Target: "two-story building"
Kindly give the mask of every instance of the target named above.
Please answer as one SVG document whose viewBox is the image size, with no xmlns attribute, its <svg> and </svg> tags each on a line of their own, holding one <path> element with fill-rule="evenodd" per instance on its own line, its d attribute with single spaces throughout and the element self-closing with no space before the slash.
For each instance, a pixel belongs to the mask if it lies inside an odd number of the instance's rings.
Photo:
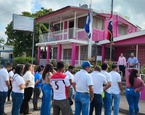
<svg viewBox="0 0 145 115">
<path fill-rule="evenodd" d="M 110 42 L 106 40 L 107 36 L 107 30 L 110 14 L 96 12 L 93 10 L 92 39 L 92 50 L 88 51 L 88 39 L 87 34 L 86 34 L 84 29 L 88 12 L 89 10 L 86 8 L 76 7 L 72 6 L 68 6 L 36 19 L 36 23 L 48 23 L 49 25 L 49 32 L 45 34 L 40 35 L 40 39 L 39 43 L 36 44 L 38 48 L 38 54 L 37 58 L 38 60 L 38 64 L 45 64 L 52 60 L 63 61 L 66 63 L 74 65 L 81 65 L 82 62 L 88 58 L 88 52 L 92 52 L 91 53 L 93 58 L 93 55 L 94 57 L 96 53 L 95 47 L 95 43 L 99 41 L 99 47 L 98 45 L 97 55 L 98 55 L 97 59 L 100 60 L 104 61 L 105 59 L 109 59 L 109 47 L 108 42 Z M 117 14 L 113 14 L 113 34 L 114 40 L 127 34 L 133 33 L 138 31 L 138 27 L 134 25 L 125 19 Z M 113 60 L 117 59 L 118 53 L 117 56 L 113 55 Z M 113 47 L 113 52 L 115 52 L 115 50 Z M 53 27 L 50 26 L 53 25 Z"/>
</svg>

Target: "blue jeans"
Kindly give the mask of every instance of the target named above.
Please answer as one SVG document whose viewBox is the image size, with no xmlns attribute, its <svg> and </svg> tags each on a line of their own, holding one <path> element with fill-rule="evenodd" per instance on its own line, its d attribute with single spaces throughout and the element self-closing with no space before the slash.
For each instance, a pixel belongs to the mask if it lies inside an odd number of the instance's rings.
<svg viewBox="0 0 145 115">
<path fill-rule="evenodd" d="M 50 112 L 51 106 L 52 93 L 52 89 L 50 85 L 51 84 L 43 84 L 42 87 L 42 92 L 43 94 L 42 99 L 42 103 L 41 108 L 40 115 L 50 115 L 51 110 Z"/>
<path fill-rule="evenodd" d="M 90 115 L 93 115 L 94 106 L 95 108 L 95 115 L 101 115 L 102 111 L 102 99 L 103 101 L 102 96 L 101 94 L 94 94 L 94 97 L 92 103 L 91 101 L 90 110 Z"/>
<path fill-rule="evenodd" d="M 12 108 L 12 115 L 19 115 L 19 111 L 24 97 L 24 94 L 22 93 L 18 93 L 12 92 L 12 103 L 13 101 Z"/>
<path fill-rule="evenodd" d="M 105 97 L 103 98 L 104 106 L 104 115 L 111 115 L 111 111 L 112 99 L 112 94 L 105 92 Z"/>
<path fill-rule="evenodd" d="M 5 102 L 8 92 L 0 92 L 0 115 L 4 115 L 4 106 Z"/>
<path fill-rule="evenodd" d="M 73 88 L 70 88 L 70 94 L 69 98 L 71 98 L 72 100 L 73 96 Z M 72 107 L 70 105 L 70 111 L 72 114 L 73 110 L 72 112 Z"/>
<path fill-rule="evenodd" d="M 140 93 L 138 92 L 134 92 L 134 89 L 132 88 L 126 88 L 126 98 L 128 102 L 129 106 L 129 115 L 138 115 L 139 110 L 139 106 L 138 105 L 140 97 Z"/>
<path fill-rule="evenodd" d="M 119 111 L 120 98 L 120 94 L 112 94 L 112 105 L 113 103 L 113 99 L 114 101 L 114 106 L 113 104 L 114 109 L 113 107 L 114 112 L 113 115 L 118 115 Z"/>
<path fill-rule="evenodd" d="M 82 93 L 76 92 L 75 97 L 75 115 L 80 115 L 80 114 L 82 110 L 82 115 L 89 115 L 90 105 L 90 94 L 88 93 Z"/>
</svg>

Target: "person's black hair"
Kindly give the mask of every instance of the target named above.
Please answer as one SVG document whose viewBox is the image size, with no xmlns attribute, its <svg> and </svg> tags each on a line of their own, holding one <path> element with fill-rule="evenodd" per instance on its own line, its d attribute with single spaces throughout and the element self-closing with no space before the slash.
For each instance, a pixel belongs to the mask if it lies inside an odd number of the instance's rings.
<svg viewBox="0 0 145 115">
<path fill-rule="evenodd" d="M 31 65 L 30 63 L 26 63 L 24 68 L 23 75 L 28 71 Z"/>
<path fill-rule="evenodd" d="M 37 67 L 36 72 L 40 72 L 44 69 L 40 66 L 38 66 L 38 69 Z"/>
<path fill-rule="evenodd" d="M 44 69 L 44 65 L 39 66 Z"/>
<path fill-rule="evenodd" d="M 118 67 L 116 66 L 118 65 L 114 64 L 112 65 L 112 69 L 114 69 Z"/>
<path fill-rule="evenodd" d="M 60 61 L 61 62 L 57 62 L 57 70 L 60 70 L 65 67 L 64 64 L 64 62 Z"/>
<path fill-rule="evenodd" d="M 133 69 L 130 74 L 129 79 L 129 81 L 132 87 L 134 86 L 134 78 L 135 78 L 139 77 L 137 76 L 138 70 L 137 69 Z"/>
<path fill-rule="evenodd" d="M 100 72 L 101 71 L 101 67 L 97 65 L 94 69 L 95 70 Z"/>
<path fill-rule="evenodd" d="M 76 68 L 74 66 L 70 65 L 68 68 L 68 70 Z"/>
<path fill-rule="evenodd" d="M 9 63 L 7 63 L 5 67 L 8 68 L 8 67 L 12 67 L 13 66 Z"/>
<path fill-rule="evenodd" d="M 15 74 L 16 74 L 22 75 L 23 68 L 24 67 L 19 65 L 17 66 L 16 66 L 15 70 Z"/>
<path fill-rule="evenodd" d="M 47 64 L 44 69 L 42 76 L 43 79 L 45 79 L 47 73 L 49 72 L 53 72 L 53 68 L 52 64 Z"/>
<path fill-rule="evenodd" d="M 102 70 L 106 70 L 108 67 L 109 66 L 105 63 L 104 62 L 101 66 Z"/>
</svg>

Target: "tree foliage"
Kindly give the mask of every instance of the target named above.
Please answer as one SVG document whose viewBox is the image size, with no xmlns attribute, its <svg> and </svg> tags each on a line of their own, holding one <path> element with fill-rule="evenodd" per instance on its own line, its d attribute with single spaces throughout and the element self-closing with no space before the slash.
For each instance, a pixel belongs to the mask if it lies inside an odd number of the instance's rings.
<svg viewBox="0 0 145 115">
<path fill-rule="evenodd" d="M 13 28 L 12 25 L 13 22 L 12 21 L 7 25 L 6 30 L 6 32 L 4 33 L 6 33 L 8 37 L 7 42 L 7 44 L 15 46 L 14 47 L 14 52 L 13 52 L 15 57 L 22 56 L 24 51 L 26 54 L 26 56 L 31 56 L 32 50 L 32 41 L 33 37 L 31 32 L 14 30 L 11 28 Z M 38 43 L 39 41 L 39 34 L 43 33 L 47 33 L 48 31 L 48 24 L 41 24 L 35 23 L 35 34 L 34 43 Z M 53 9 L 48 9 L 40 8 L 42 9 L 34 13 L 26 12 L 22 12 L 22 14 L 21 15 L 30 17 L 37 18 L 47 14 L 53 11 L 51 10 Z M 36 46 L 35 48 L 35 53 L 36 51 Z"/>
</svg>

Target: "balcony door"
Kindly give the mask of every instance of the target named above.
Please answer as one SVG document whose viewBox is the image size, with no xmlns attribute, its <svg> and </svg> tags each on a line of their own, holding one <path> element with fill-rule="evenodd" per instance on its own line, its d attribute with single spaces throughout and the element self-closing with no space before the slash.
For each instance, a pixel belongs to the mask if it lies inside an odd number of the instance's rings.
<svg viewBox="0 0 145 115">
<path fill-rule="evenodd" d="M 73 32 L 74 26 L 74 22 L 75 21 L 71 20 L 69 22 L 69 39 L 72 39 L 73 37 Z"/>
</svg>

